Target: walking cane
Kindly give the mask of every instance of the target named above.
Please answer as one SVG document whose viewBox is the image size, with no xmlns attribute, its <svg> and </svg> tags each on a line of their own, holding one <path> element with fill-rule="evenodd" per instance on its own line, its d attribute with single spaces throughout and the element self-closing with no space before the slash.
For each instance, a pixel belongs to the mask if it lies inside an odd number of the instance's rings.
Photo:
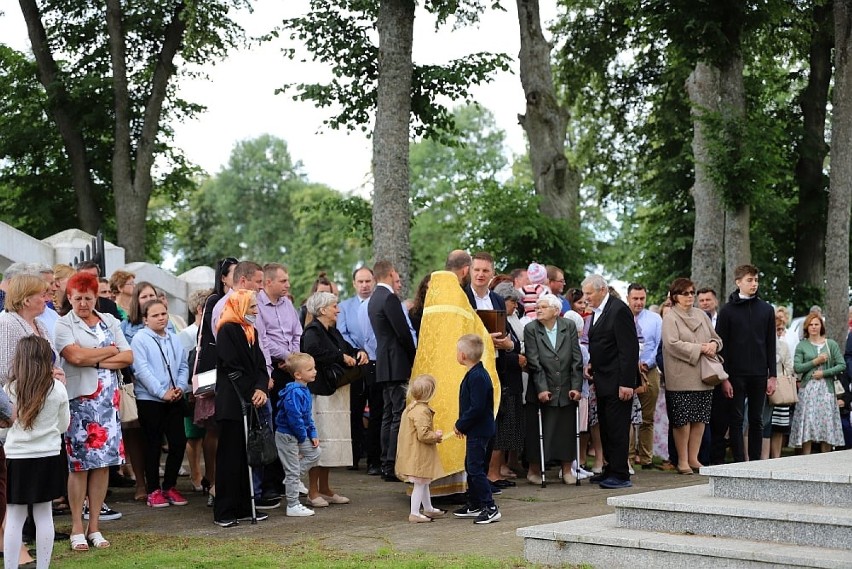
<svg viewBox="0 0 852 569">
<path fill-rule="evenodd" d="M 247 403 L 237 387 L 235 380 L 241 376 L 241 372 L 230 372 L 228 376 L 236 392 L 241 405 L 243 417 L 244 433 L 246 449 L 248 445 L 248 414 L 250 410 L 250 403 Z M 251 525 L 257 525 L 257 519 L 255 497 L 253 482 L 253 469 L 247 459 L 249 488 L 251 503 Z"/>
<path fill-rule="evenodd" d="M 579 461 L 580 451 L 580 401 L 576 401 L 575 420 L 575 457 L 576 469 L 575 476 L 576 480 L 575 485 L 580 487 L 580 465 Z"/>
<path fill-rule="evenodd" d="M 541 488 L 546 488 L 545 460 L 544 453 L 543 426 L 542 428 L 542 409 L 540 404 L 538 407 L 538 418 L 539 440 L 540 454 Z"/>
</svg>

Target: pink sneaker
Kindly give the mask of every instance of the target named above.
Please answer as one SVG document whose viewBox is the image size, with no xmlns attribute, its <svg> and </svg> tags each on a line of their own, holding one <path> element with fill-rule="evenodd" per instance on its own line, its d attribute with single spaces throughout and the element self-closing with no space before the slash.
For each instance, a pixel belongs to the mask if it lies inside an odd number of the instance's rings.
<svg viewBox="0 0 852 569">
<path fill-rule="evenodd" d="M 171 504 L 162 491 L 158 489 L 148 495 L 147 502 L 147 506 L 154 508 L 160 508 L 167 507 Z"/>
<path fill-rule="evenodd" d="M 162 493 L 164 497 L 168 502 L 170 504 L 176 506 L 183 506 L 188 504 L 188 500 L 184 497 L 175 488 L 171 488 Z"/>
</svg>

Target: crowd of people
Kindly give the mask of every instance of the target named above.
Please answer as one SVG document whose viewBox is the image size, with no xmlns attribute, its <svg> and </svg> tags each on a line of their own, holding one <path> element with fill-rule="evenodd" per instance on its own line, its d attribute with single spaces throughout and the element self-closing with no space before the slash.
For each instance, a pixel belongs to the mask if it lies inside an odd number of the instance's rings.
<svg viewBox="0 0 852 569">
<path fill-rule="evenodd" d="M 188 300 L 190 326 L 181 315 L 170 314 L 166 294 L 123 269 L 103 278 L 96 263 L 49 266 L 18 263 L 8 268 L 0 285 L 0 425 L 10 427 L 0 457 L 0 516 L 5 512 L 5 562 L 8 567 L 32 561 L 21 541 L 22 532 L 35 532 L 39 567 L 48 566 L 54 531 L 44 512 L 67 510 L 71 516 L 70 547 L 77 551 L 111 546 L 99 523 L 122 515 L 104 503 L 109 484 L 134 486 L 136 499 L 155 509 L 189 503 L 176 484 L 186 458 L 191 488 L 205 495 L 214 523 L 227 528 L 246 520 L 264 520 L 284 499 L 286 516 L 301 517 L 351 501 L 331 485 L 333 467 L 362 468 L 388 482 L 411 482 L 411 523 L 427 523 L 448 514 L 433 505 L 432 497 L 465 496 L 455 515 L 486 525 L 502 517 L 493 497 L 516 485 L 519 476 L 542 485 L 551 467 L 565 485 L 587 478 L 607 489 L 629 488 L 636 469 L 669 469 L 688 476 L 707 464 L 778 457 L 786 445 L 806 453 L 851 447 L 852 431 L 849 422 L 852 334 L 844 350 L 825 336 L 825 321 L 816 309 L 804 319 L 802 338 L 792 338 L 788 310 L 773 307 L 758 295 L 759 271 L 749 264 L 736 268 L 732 293 L 720 309 L 715 291 L 675 278 L 660 305 L 649 306 L 646 287 L 630 283 L 624 301 L 601 275 L 590 275 L 574 288 L 567 287 L 562 269 L 536 263 L 498 275 L 491 254 L 452 251 L 443 269 L 424 277 L 411 301 L 400 298 L 401 278 L 392 263 L 382 260 L 353 271 L 353 296 L 339 302 L 335 283 L 321 272 L 304 302 L 295 306 L 285 265 L 224 258 L 217 264 L 213 289 L 194 292 Z M 249 428 L 268 432 L 278 456 L 251 465 L 246 449 Z M 716 385 L 707 383 L 706 360 L 723 361 L 727 377 Z"/>
</svg>

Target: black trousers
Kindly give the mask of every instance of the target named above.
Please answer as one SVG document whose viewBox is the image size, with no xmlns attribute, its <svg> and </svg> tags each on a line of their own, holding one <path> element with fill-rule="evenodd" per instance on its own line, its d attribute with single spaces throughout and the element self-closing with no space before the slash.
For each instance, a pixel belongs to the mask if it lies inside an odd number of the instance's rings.
<svg viewBox="0 0 852 569">
<path fill-rule="evenodd" d="M 761 453 L 763 425 L 763 409 L 766 398 L 766 392 L 768 377 L 762 376 L 731 376 L 729 380 L 733 388 L 733 399 L 728 399 L 722 395 L 721 385 L 714 388 L 710 425 L 711 433 L 711 464 L 724 464 L 726 446 L 724 436 L 728 432 L 732 450 L 733 462 L 745 462 L 745 450 L 743 442 L 743 432 L 745 405 L 748 399 L 748 423 L 749 427 L 748 448 L 749 460 L 759 460 Z"/>
<path fill-rule="evenodd" d="M 184 457 L 186 445 L 183 408 L 182 404 L 137 399 L 137 403 L 139 419 L 146 441 L 145 459 L 145 475 L 148 494 L 158 489 L 166 490 L 176 487 L 178 474 Z M 168 453 L 165 464 L 162 485 L 160 483 L 159 471 L 162 442 L 164 435 L 168 443 Z"/>
<path fill-rule="evenodd" d="M 602 396 L 598 393 L 598 416 L 604 456 L 607 461 L 606 471 L 608 476 L 623 480 L 630 480 L 628 460 L 630 423 L 632 406 L 632 398 L 622 402 L 616 394 Z"/>
<path fill-rule="evenodd" d="M 350 400 L 351 424 L 353 463 L 357 464 L 359 459 L 366 453 L 368 466 L 381 466 L 381 433 L 382 417 L 384 405 L 382 389 L 375 381 L 375 361 L 370 361 L 364 368 L 364 379 L 351 383 Z M 365 429 L 363 420 L 365 408 L 369 404 L 369 419 Z"/>
<path fill-rule="evenodd" d="M 214 504 L 214 521 L 225 521 L 249 517 L 251 513 L 251 504 L 249 474 L 246 453 L 246 442 L 243 421 L 221 420 L 217 422 L 219 430 L 219 440 L 216 457 L 216 498 Z"/>
<path fill-rule="evenodd" d="M 408 382 L 382 383 L 383 401 L 384 405 L 382 417 L 381 434 L 381 460 L 383 465 L 388 466 L 394 464 L 396 459 L 398 434 L 401 420 L 401 416 L 405 408 Z"/>
</svg>

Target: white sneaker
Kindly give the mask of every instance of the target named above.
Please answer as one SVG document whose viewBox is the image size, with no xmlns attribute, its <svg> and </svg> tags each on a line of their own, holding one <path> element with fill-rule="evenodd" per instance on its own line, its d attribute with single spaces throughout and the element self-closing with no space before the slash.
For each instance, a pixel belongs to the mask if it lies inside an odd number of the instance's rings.
<svg viewBox="0 0 852 569">
<path fill-rule="evenodd" d="M 635 473 L 635 471 L 632 464 L 628 463 L 629 466 L 628 471 L 630 475 L 634 475 Z"/>
<path fill-rule="evenodd" d="M 299 481 L 299 488 L 298 490 L 300 495 L 306 495 L 308 494 L 308 490 L 306 486 L 304 485 L 302 481 Z"/>
<path fill-rule="evenodd" d="M 572 464 L 571 470 L 571 474 L 576 478 L 582 480 L 589 478 L 594 474 L 588 471 L 581 467 L 577 470 L 577 461 L 575 460 Z"/>
<path fill-rule="evenodd" d="M 305 517 L 312 516 L 316 513 L 312 510 L 301 504 L 298 504 L 294 506 L 287 506 L 286 511 L 286 515 L 290 517 Z"/>
</svg>

